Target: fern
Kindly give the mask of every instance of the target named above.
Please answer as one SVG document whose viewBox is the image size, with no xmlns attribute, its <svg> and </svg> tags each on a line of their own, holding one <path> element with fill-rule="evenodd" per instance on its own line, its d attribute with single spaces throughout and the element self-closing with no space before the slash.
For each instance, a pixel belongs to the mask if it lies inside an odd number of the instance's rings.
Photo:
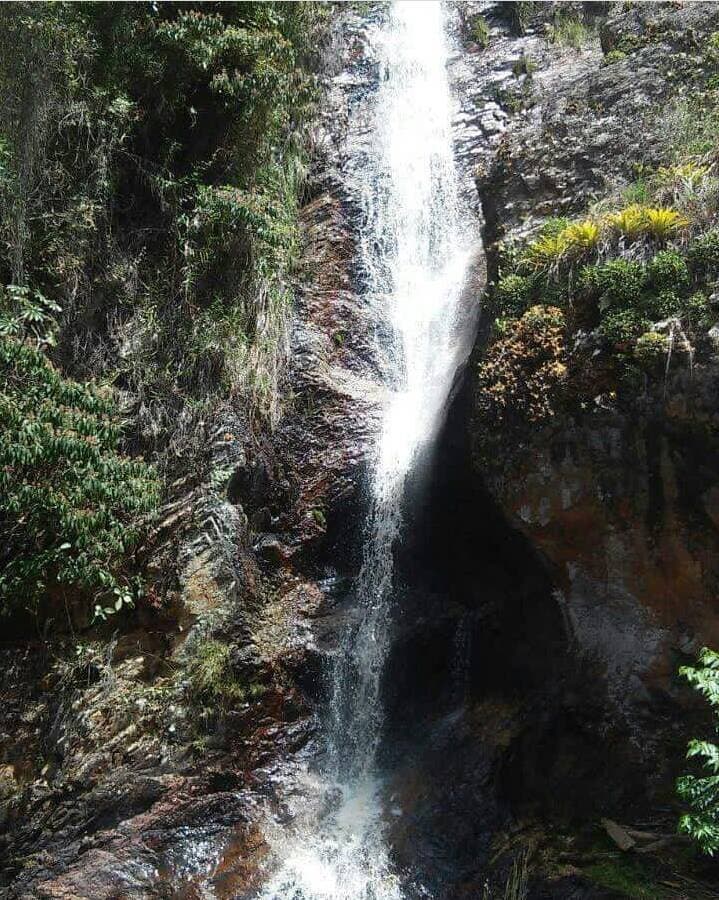
<svg viewBox="0 0 719 900">
<path fill-rule="evenodd" d="M 678 795 L 688 809 L 679 820 L 679 830 L 691 837 L 705 854 L 712 856 L 719 850 L 719 746 L 705 740 L 693 739 L 688 743 L 687 758 L 696 760 L 704 771 L 703 775 L 685 774 L 678 779 L 676 787 Z M 679 672 L 709 703 L 715 712 L 719 709 L 719 653 L 704 647 L 699 656 L 699 665 L 695 667 L 681 667 Z"/>
</svg>

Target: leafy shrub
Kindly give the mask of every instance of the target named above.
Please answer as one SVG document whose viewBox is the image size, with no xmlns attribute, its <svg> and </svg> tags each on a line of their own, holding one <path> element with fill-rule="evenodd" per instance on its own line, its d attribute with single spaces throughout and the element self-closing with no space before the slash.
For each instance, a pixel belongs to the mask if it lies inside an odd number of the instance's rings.
<svg viewBox="0 0 719 900">
<path fill-rule="evenodd" d="M 580 272 L 579 287 L 591 292 L 598 298 L 600 310 L 604 310 L 610 307 L 625 307 L 637 304 L 646 281 L 645 268 L 639 263 L 620 258 L 609 261 L 601 265 L 587 266 Z"/>
<path fill-rule="evenodd" d="M 691 295 L 685 304 L 685 308 L 689 321 L 694 328 L 707 328 L 715 324 L 717 317 L 711 307 L 709 299 L 704 292 L 698 291 Z"/>
<path fill-rule="evenodd" d="M 694 739 L 688 743 L 687 758 L 697 760 L 705 771 L 703 775 L 685 774 L 677 780 L 677 794 L 687 810 L 679 820 L 679 830 L 688 835 L 696 842 L 702 852 L 711 856 L 719 849 L 719 746 L 704 740 Z M 697 667 L 683 667 L 678 671 L 709 703 L 714 714 L 719 710 L 719 654 L 704 647 L 700 653 Z M 714 730 L 717 730 L 715 714 Z"/>
<path fill-rule="evenodd" d="M 539 423 L 554 415 L 554 406 L 567 375 L 564 331 L 565 327 L 564 315 L 558 307 L 532 306 L 520 319 L 510 323 L 504 334 L 490 349 L 478 368 L 478 414 L 494 427 L 499 423 Z"/>
<path fill-rule="evenodd" d="M 624 51 L 619 49 L 613 49 L 606 54 L 604 58 L 604 65 L 610 65 L 620 61 L 626 58 L 628 54 Z"/>
<path fill-rule="evenodd" d="M 681 314 L 684 304 L 682 297 L 675 291 L 670 289 L 666 289 L 657 293 L 648 292 L 642 299 L 641 307 L 647 316 L 654 321 L 667 319 Z"/>
<path fill-rule="evenodd" d="M 634 357 L 641 366 L 647 370 L 654 371 L 659 365 L 665 361 L 669 345 L 669 341 L 666 335 L 655 332 L 646 332 L 637 339 L 634 349 Z"/>
<path fill-rule="evenodd" d="M 118 452 L 121 430 L 119 414 L 110 395 L 91 385 L 84 385 L 62 377 L 41 350 L 19 336 L 0 336 L 0 532 L 3 544 L 0 595 L 5 613 L 25 602 L 35 607 L 47 591 L 71 589 L 89 594 L 98 591 L 100 599 L 94 613 L 102 617 L 131 602 L 133 596 L 121 574 L 123 559 L 141 537 L 140 521 L 158 502 L 159 485 L 152 469 L 140 461 L 130 459 Z"/>
<path fill-rule="evenodd" d="M 492 304 L 497 316 L 504 317 L 516 317 L 522 314 L 528 304 L 532 286 L 530 278 L 516 274 L 511 274 L 501 279 L 496 285 L 492 298 Z"/>
<path fill-rule="evenodd" d="M 613 348 L 621 348 L 629 344 L 641 334 L 649 329 L 650 323 L 646 316 L 637 310 L 629 308 L 611 312 L 604 316 L 597 330 L 598 336 Z"/>
<path fill-rule="evenodd" d="M 651 285 L 656 289 L 669 288 L 676 288 L 681 289 L 689 284 L 689 270 L 683 257 L 674 250 L 664 250 L 657 253 L 649 263 L 647 269 Z"/>
<path fill-rule="evenodd" d="M 719 273 L 719 229 L 712 229 L 696 237 L 689 245 L 687 251 L 687 257 L 692 273 L 699 277 L 713 276 Z"/>
</svg>

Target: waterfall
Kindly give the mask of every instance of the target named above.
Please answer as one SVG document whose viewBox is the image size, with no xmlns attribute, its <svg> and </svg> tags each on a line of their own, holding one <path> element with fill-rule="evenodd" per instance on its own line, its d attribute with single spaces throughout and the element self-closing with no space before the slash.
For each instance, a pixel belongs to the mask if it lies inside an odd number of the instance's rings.
<svg viewBox="0 0 719 900">
<path fill-rule="evenodd" d="M 418 455 L 436 436 L 454 377 L 467 352 L 467 315 L 462 308 L 462 291 L 470 253 L 477 240 L 476 227 L 461 203 L 452 142 L 452 101 L 447 73 L 448 49 L 443 7 L 437 2 L 397 0 L 372 38 L 379 63 L 379 85 L 375 95 L 371 157 L 362 161 L 364 212 L 359 261 L 366 301 L 375 305 L 388 327 L 381 337 L 388 396 L 370 478 L 371 506 L 367 522 L 364 557 L 355 592 L 358 617 L 343 639 L 332 674 L 332 693 L 326 729 L 327 760 L 314 785 L 324 797 L 320 813 L 301 804 L 291 837 L 281 832 L 269 837 L 281 864 L 261 896 L 291 900 L 397 900 L 403 896 L 401 877 L 393 873 L 385 840 L 377 753 L 383 733 L 382 675 L 390 644 L 395 546 L 401 531 L 405 481 Z"/>
<path fill-rule="evenodd" d="M 374 170 L 370 178 L 372 190 L 366 194 L 365 226 L 361 242 L 363 270 L 367 273 L 367 295 L 390 319 L 393 341 L 384 350 L 392 391 L 385 412 L 370 483 L 372 499 L 363 563 L 356 591 L 363 614 L 358 628 L 347 634 L 335 672 L 330 735 L 334 763 L 338 776 L 358 776 L 371 770 L 382 728 L 381 678 L 388 647 L 393 575 L 393 548 L 401 527 L 404 482 L 420 449 L 434 438 L 458 363 L 464 334 L 458 310 L 468 259 L 468 236 L 474 233 L 460 206 L 451 132 L 451 99 L 446 69 L 447 51 L 441 4 L 404 0 L 393 5 L 386 29 L 380 35 L 380 85 L 377 99 Z"/>
</svg>

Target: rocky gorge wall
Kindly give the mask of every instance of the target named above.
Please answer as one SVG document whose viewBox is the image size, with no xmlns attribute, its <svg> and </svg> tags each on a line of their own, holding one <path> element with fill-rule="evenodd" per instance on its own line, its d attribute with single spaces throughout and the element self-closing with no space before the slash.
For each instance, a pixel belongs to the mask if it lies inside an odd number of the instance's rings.
<svg viewBox="0 0 719 900">
<path fill-rule="evenodd" d="M 677 663 L 716 641 L 717 533 L 713 506 L 718 462 L 714 437 L 716 361 L 713 350 L 700 345 L 693 361 L 677 361 L 662 384 L 640 383 L 629 400 L 614 403 L 611 395 L 598 395 L 584 414 L 561 414 L 552 422 L 524 430 L 498 459 L 489 462 L 475 443 L 475 463 L 492 495 L 513 525 L 528 537 L 551 571 L 572 654 L 593 665 L 618 717 L 623 717 L 642 754 L 676 752 L 670 736 L 653 731 L 662 724 L 682 730 L 664 719 L 684 694 L 676 679 Z M 667 162 L 666 131 L 672 106 L 690 88 L 678 71 L 702 72 L 703 49 L 717 25 L 717 9 L 711 4 L 614 5 L 602 12 L 597 4 L 587 12 L 600 15 L 597 41 L 584 50 L 545 51 L 535 46 L 542 39 L 530 33 L 515 47 L 537 61 L 527 87 L 526 108 L 510 115 L 496 155 L 477 177 L 487 222 L 491 272 L 497 274 L 496 242 L 521 238 L 540 219 L 582 209 L 634 179 L 641 168 Z M 606 55 L 619 47 L 633 48 L 609 63 Z M 657 780 L 670 784 L 669 773 L 660 767 Z M 540 15 L 529 27 L 535 32 L 543 27 Z"/>
<path fill-rule="evenodd" d="M 148 551 L 173 588 L 173 604 L 155 617 L 144 613 L 103 652 L 39 654 L 35 643 L 5 649 L 2 712 L 3 891 L 7 897 L 251 897 L 267 850 L 261 827 L 261 803 L 275 797 L 279 763 L 312 752 L 325 655 L 332 652 L 345 612 L 338 600 L 358 567 L 365 472 L 382 400 L 382 371 L 369 336 L 378 324 L 362 301 L 355 263 L 362 172 L 346 170 L 350 147 L 358 159 L 371 134 L 352 113 L 377 80 L 365 43 L 367 18 L 382 12 L 345 7 L 331 26 L 311 171 L 302 210 L 303 251 L 284 387 L 285 412 L 273 433 L 259 432 L 230 404 L 208 431 L 216 479 L 210 484 L 178 483 Z M 604 816 L 665 817 L 690 718 L 704 721 L 674 673 L 703 643 L 718 644 L 716 606 L 717 554 L 716 360 L 711 347 L 621 408 L 604 396 L 584 415 L 560 415 L 550 424 L 513 435 L 489 458 L 479 440 L 477 367 L 486 351 L 490 324 L 484 315 L 470 367 L 455 392 L 435 457 L 408 487 L 407 540 L 397 551 L 401 595 L 384 691 L 390 726 L 381 757 L 392 774 L 392 847 L 399 864 L 416 869 L 437 897 L 481 896 L 486 886 L 500 897 L 518 847 L 536 846 L 531 897 L 623 897 L 582 874 L 582 855 L 548 846 L 547 836 Z M 457 99 L 456 156 L 484 227 L 488 278 L 498 278 L 498 240 L 523 239 L 547 216 L 584 209 L 643 164 L 662 162 L 662 111 L 682 90 L 682 72 L 700 64 L 707 37 L 719 27 L 719 12 L 713 4 L 571 4 L 593 31 L 578 50 L 547 39 L 555 5 L 471 2 L 457 5 L 462 40 L 449 68 Z M 486 46 L 471 29 L 476 15 L 489 25 Z M 480 302 L 483 259 L 469 288 Z M 609 65 L 606 55 L 621 45 L 632 48 Z"/>
<path fill-rule="evenodd" d="M 486 383 L 470 374 L 467 433 L 474 472 L 505 521 L 525 538 L 549 579 L 563 642 L 559 692 L 545 704 L 549 717 L 525 747 L 509 756 L 535 760 L 512 771 L 525 802 L 534 794 L 544 809 L 576 816 L 660 817 L 673 807 L 673 781 L 682 767 L 687 733 L 706 728 L 707 720 L 676 674 L 678 666 L 694 659 L 700 648 L 717 642 L 717 532 L 714 505 L 719 460 L 715 433 L 717 361 L 708 321 L 693 341 L 691 353 L 679 347 L 660 377 L 639 378 L 632 389 L 613 394 L 598 378 L 596 390 L 580 408 L 559 409 L 547 419 L 510 428 L 481 414 Z M 490 27 L 486 47 L 468 51 L 496 76 L 497 109 L 485 95 L 477 126 L 493 136 L 494 153 L 478 161 L 477 186 L 485 218 L 489 276 L 495 284 L 501 275 L 503 247 L 524 242 L 547 217 L 578 215 L 647 172 L 670 165 L 677 150 L 671 136 L 676 109 L 700 90 L 715 69 L 705 55 L 718 21 L 714 4 L 574 4 L 574 11 L 595 34 L 579 48 L 561 47 L 547 39 L 556 20 L 550 4 L 538 4 L 511 38 L 503 5 L 473 5 L 466 13 L 482 14 Z M 487 352 L 490 312 L 486 313 L 475 350 L 475 373 Z M 505 74 L 511 63 L 524 73 L 512 80 Z M 485 432 L 494 425 L 496 432 L 489 452 Z M 543 772 L 530 771 L 540 758 Z M 704 113 L 695 111 L 696 129 Z"/>
<path fill-rule="evenodd" d="M 257 885 L 258 865 L 267 848 L 258 829 L 258 797 L 270 796 L 273 768 L 313 740 L 313 704 L 321 691 L 322 632 L 332 641 L 339 625 L 316 617 L 356 565 L 356 522 L 361 515 L 364 466 L 377 423 L 382 380 L 370 337 L 376 323 L 358 298 L 356 251 L 357 186 L 342 171 L 348 141 L 367 141 L 366 123 L 351 122 L 348 112 L 358 96 L 376 83 L 375 73 L 360 51 L 367 23 L 349 9 L 331 24 L 327 40 L 322 109 L 315 126 L 313 160 L 300 217 L 303 244 L 282 396 L 283 415 L 274 430 L 260 429 L 229 399 L 206 427 L 212 481 L 200 484 L 191 474 L 174 484 L 144 553 L 166 585 L 170 602 L 155 610 L 141 610 L 119 633 L 87 634 L 46 644 L 22 641 L 3 649 L 2 892 L 7 897 L 116 897 L 237 896 Z"/>
</svg>

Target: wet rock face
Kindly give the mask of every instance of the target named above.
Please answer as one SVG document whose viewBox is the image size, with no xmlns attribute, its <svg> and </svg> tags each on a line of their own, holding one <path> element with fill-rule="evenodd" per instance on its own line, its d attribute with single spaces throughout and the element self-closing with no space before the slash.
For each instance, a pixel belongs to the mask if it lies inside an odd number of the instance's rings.
<svg viewBox="0 0 719 900">
<path fill-rule="evenodd" d="M 348 114 L 378 79 L 365 42 L 368 21 L 348 9 L 338 15 L 330 33 L 314 162 L 300 219 L 304 242 L 279 421 L 272 430 L 251 422 L 230 402 L 206 428 L 209 483 L 190 475 L 176 483 L 146 552 L 172 604 L 139 611 L 135 631 L 77 653 L 71 638 L 43 658 L 27 648 L 8 651 L 1 660 L 9 699 L 0 712 L 0 730 L 7 736 L 0 761 L 0 818 L 2 822 L 2 882 L 15 897 L 157 897 L 242 896 L 252 891 L 266 847 L 257 826 L 276 766 L 308 745 L 315 729 L 313 705 L 321 693 L 323 660 L 341 623 L 329 615 L 314 628 L 319 613 L 332 604 L 339 580 L 324 570 L 327 559 L 350 575 L 357 563 L 356 524 L 363 511 L 362 480 L 378 423 L 382 366 L 372 337 L 379 326 L 370 307 L 360 300 L 361 274 L 357 268 L 357 227 L 361 217 L 361 171 L 346 171 L 349 148 L 372 140 L 368 124 Z M 220 681 L 202 688 L 206 674 Z"/>
<path fill-rule="evenodd" d="M 606 398 L 584 411 L 561 413 L 547 426 L 529 428 L 508 442 L 502 458 L 486 459 L 476 439 L 473 464 L 507 519 L 543 557 L 553 580 L 571 659 L 593 678 L 592 689 L 577 682 L 579 705 L 589 703 L 591 692 L 603 695 L 593 721 L 580 724 L 578 733 L 605 725 L 617 731 L 616 758 L 621 760 L 602 787 L 621 803 L 621 782 L 628 784 L 631 769 L 642 784 L 633 801 L 671 793 L 674 771 L 681 761 L 688 692 L 676 683 L 675 668 L 703 645 L 718 643 L 716 487 L 719 469 L 715 431 L 719 409 L 715 396 L 719 369 L 712 353 L 698 354 L 694 367 L 675 359 L 667 383 L 656 387 L 638 385 L 633 401 L 619 405 Z M 548 46 L 535 32 L 513 40 L 505 31 L 482 52 L 485 66 L 501 70 L 500 52 L 509 66 L 512 50 L 532 53 L 537 64 L 518 109 L 508 110 L 492 156 L 481 160 L 476 179 L 485 216 L 490 278 L 498 273 L 493 241 L 523 237 L 540 218 L 581 211 L 620 180 L 631 180 L 635 165 L 664 162 L 670 109 L 689 88 L 710 34 L 719 27 L 719 9 L 715 4 L 612 4 L 599 21 L 600 42 L 581 52 Z M 566 730 L 558 726 L 554 740 L 579 760 L 583 751 L 562 743 Z M 484 6 L 487 21 L 497 29 L 496 7 Z M 474 352 L 478 359 L 483 351 L 484 333 Z M 606 61 L 601 52 L 622 51 Z M 470 433 L 477 439 L 477 424 L 470 422 Z"/>
</svg>

